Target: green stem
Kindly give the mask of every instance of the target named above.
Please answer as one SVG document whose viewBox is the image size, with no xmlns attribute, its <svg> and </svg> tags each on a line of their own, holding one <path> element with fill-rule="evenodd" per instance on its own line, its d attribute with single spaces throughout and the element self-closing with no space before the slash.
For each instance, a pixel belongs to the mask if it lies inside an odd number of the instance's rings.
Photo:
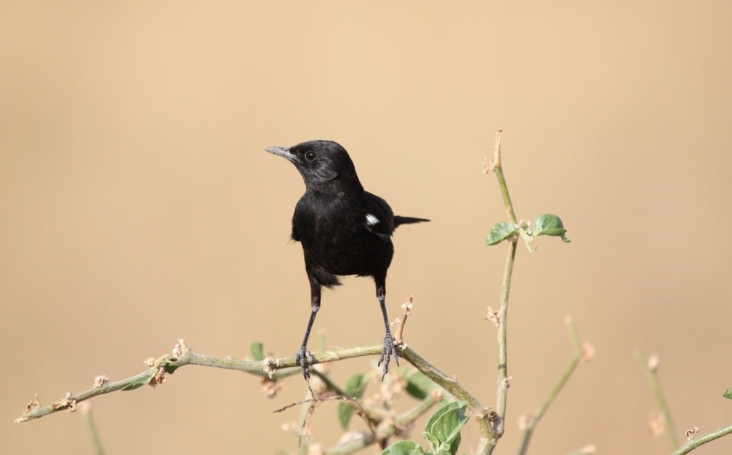
<svg viewBox="0 0 732 455">
<path fill-rule="evenodd" d="M 509 242 L 508 254 L 504 270 L 497 321 L 498 362 L 497 381 L 496 412 L 492 426 L 492 431 L 495 437 L 486 450 L 489 455 L 504 432 L 507 404 L 507 399 L 509 384 L 507 350 L 507 330 L 508 304 L 514 263 L 517 245 L 517 238 L 513 238 Z M 490 169 L 495 173 L 509 220 L 514 224 L 518 224 L 502 167 L 501 154 L 501 129 L 496 134 L 494 156 Z"/>
<path fill-rule="evenodd" d="M 507 323 L 509 295 L 511 285 L 513 268 L 517 246 L 516 240 L 509 242 L 509 248 L 505 267 L 500 299 L 500 305 L 498 315 L 498 328 L 497 332 L 498 344 L 498 364 L 497 387 L 497 401 L 496 410 L 498 417 L 497 424 L 495 428 L 496 435 L 499 439 L 504 432 L 507 403 L 507 399 L 509 384 L 507 350 Z"/>
<path fill-rule="evenodd" d="M 728 434 L 732 433 L 732 425 L 724 427 L 702 436 L 691 439 L 672 453 L 672 455 L 685 455 L 698 447 Z"/>
</svg>

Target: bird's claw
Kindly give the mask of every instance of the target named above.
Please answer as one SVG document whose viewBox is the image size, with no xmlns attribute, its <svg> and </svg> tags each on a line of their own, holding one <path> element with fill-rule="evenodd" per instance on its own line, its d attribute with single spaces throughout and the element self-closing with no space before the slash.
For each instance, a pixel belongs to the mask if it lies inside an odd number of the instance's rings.
<svg viewBox="0 0 732 455">
<path fill-rule="evenodd" d="M 385 362 L 382 370 L 382 382 L 388 371 L 388 368 L 392 354 L 397 365 L 399 365 L 397 350 L 391 333 L 387 332 L 384 339 L 383 345 L 383 349 L 377 366 L 381 366 L 382 362 Z"/>
<path fill-rule="evenodd" d="M 308 380 L 310 377 L 309 365 L 314 364 L 315 360 L 314 356 L 309 352 L 303 344 L 295 355 L 295 360 L 296 364 L 300 365 L 302 373 L 305 379 Z"/>
</svg>

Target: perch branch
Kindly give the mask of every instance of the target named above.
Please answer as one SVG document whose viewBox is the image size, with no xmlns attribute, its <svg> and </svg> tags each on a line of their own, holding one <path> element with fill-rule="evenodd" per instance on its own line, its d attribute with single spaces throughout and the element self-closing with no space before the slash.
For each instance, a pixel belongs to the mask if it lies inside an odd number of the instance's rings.
<svg viewBox="0 0 732 455">
<path fill-rule="evenodd" d="M 117 381 L 101 384 L 74 396 L 70 394 L 60 401 L 48 406 L 38 406 L 31 403 L 28 410 L 14 422 L 19 423 L 38 418 L 63 410 L 75 411 L 76 404 L 97 396 L 121 390 L 131 390 L 146 384 L 156 385 L 163 381 L 165 373 L 172 373 L 176 369 L 186 365 L 195 365 L 241 371 L 262 377 L 270 377 L 274 379 L 279 379 L 291 375 L 292 371 L 277 371 L 290 368 L 299 368 L 295 361 L 294 357 L 274 358 L 268 358 L 260 361 L 223 358 L 194 353 L 191 349 L 186 347 L 177 355 L 169 354 L 162 356 L 153 362 L 152 366 L 137 375 Z M 370 355 L 380 355 L 383 348 L 382 344 L 373 346 L 346 348 L 334 348 L 315 356 L 315 363 L 323 363 Z"/>
</svg>

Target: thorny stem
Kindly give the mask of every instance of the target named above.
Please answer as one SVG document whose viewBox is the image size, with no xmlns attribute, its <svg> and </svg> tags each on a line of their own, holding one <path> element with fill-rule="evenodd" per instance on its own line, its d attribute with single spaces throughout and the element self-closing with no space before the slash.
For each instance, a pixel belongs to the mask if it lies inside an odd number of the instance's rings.
<svg viewBox="0 0 732 455">
<path fill-rule="evenodd" d="M 570 317 L 568 317 L 564 320 L 568 328 L 573 347 L 573 354 L 571 362 L 565 371 L 544 401 L 526 423 L 522 442 L 519 451 L 519 455 L 525 455 L 534 429 L 542 417 L 581 362 L 582 360 L 582 348 L 580 339 L 575 326 Z"/>
<path fill-rule="evenodd" d="M 657 368 L 650 366 L 647 356 L 638 349 L 636 352 L 636 358 L 641 365 L 645 373 L 658 405 L 663 416 L 664 421 L 667 426 L 667 432 L 673 449 L 679 448 L 678 438 L 671 414 L 664 396 L 657 374 Z"/>
</svg>

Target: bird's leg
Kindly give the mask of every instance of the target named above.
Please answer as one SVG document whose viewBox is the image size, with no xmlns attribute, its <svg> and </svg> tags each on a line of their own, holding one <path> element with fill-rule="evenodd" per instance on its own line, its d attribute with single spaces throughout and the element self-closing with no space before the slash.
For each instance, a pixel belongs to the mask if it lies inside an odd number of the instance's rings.
<svg viewBox="0 0 732 455">
<path fill-rule="evenodd" d="M 397 365 L 399 365 L 397 352 L 391 332 L 385 303 L 385 276 L 374 278 L 376 285 L 376 294 L 380 304 L 385 326 L 385 335 L 383 343 L 383 350 L 377 365 L 380 366 L 382 362 L 384 362 L 382 378 L 382 382 L 387 373 L 392 354 Z"/>
<path fill-rule="evenodd" d="M 310 378 L 309 365 L 315 362 L 314 356 L 307 349 L 307 344 L 312 327 L 317 313 L 320 307 L 321 291 L 321 286 L 309 272 L 308 274 L 311 287 L 311 312 L 302 344 L 300 348 L 295 355 L 295 362 L 301 366 L 302 374 L 306 380 Z"/>
</svg>

